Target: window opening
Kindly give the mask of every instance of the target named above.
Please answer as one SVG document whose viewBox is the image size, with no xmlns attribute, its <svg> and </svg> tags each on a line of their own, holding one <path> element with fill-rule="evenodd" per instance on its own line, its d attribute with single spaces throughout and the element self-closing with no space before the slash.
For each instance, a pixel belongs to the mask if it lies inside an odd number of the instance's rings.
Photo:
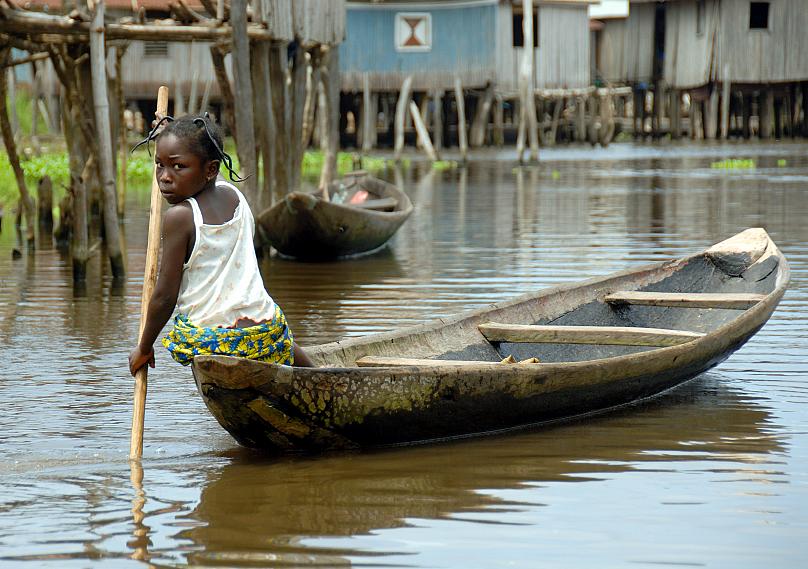
<svg viewBox="0 0 808 569">
<path fill-rule="evenodd" d="M 750 23 L 749 25 L 750 29 L 768 29 L 769 10 L 770 2 L 750 2 Z"/>
</svg>

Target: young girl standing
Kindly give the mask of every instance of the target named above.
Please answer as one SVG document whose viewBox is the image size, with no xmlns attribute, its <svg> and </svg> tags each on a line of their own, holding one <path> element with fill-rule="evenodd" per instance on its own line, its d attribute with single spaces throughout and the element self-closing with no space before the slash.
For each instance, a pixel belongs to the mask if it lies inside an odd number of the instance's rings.
<svg viewBox="0 0 808 569">
<path fill-rule="evenodd" d="M 162 342 L 176 361 L 188 366 L 195 355 L 214 354 L 231 355 L 290 365 L 311 366 L 311 362 L 301 347 L 295 344 L 282 311 L 266 291 L 259 271 L 253 243 L 254 221 L 250 208 L 241 192 L 228 182 L 216 181 L 222 161 L 233 179 L 230 157 L 222 151 L 222 137 L 218 127 L 206 116 L 185 116 L 170 122 L 156 135 L 157 125 L 145 142 L 156 140 L 156 177 L 162 195 L 171 206 L 165 213 L 162 234 L 162 257 L 156 285 L 149 304 L 146 321 L 140 341 L 130 354 L 129 365 L 132 375 L 145 364 L 154 367 L 154 342 L 176 307 L 178 311 L 173 329 Z"/>
</svg>

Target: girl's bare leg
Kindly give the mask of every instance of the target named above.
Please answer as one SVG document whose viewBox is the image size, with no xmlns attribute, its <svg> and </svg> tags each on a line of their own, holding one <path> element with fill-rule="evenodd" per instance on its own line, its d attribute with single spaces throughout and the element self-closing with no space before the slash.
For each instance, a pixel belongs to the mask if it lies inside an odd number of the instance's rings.
<svg viewBox="0 0 808 569">
<path fill-rule="evenodd" d="M 295 343 L 293 346 L 294 361 L 293 365 L 300 367 L 316 367 L 314 363 L 310 359 L 306 353 L 301 346 Z"/>
</svg>

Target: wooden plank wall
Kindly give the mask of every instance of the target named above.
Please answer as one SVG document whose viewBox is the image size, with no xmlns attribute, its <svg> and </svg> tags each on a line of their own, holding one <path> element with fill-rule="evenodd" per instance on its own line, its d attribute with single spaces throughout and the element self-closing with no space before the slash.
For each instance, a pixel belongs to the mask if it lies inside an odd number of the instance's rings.
<svg viewBox="0 0 808 569">
<path fill-rule="evenodd" d="M 705 10 L 702 33 L 697 33 L 697 0 L 683 0 L 685 1 L 667 3 L 664 72 L 664 78 L 668 85 L 675 88 L 689 88 L 701 86 L 710 81 L 710 53 L 717 27 L 718 8 L 719 0 L 705 0 Z"/>
<path fill-rule="evenodd" d="M 292 2 L 293 10 L 294 35 L 305 46 L 310 46 L 314 44 L 326 44 L 333 45 L 343 41 L 345 34 L 345 13 L 346 9 L 345 0 L 295 0 Z"/>
<path fill-rule="evenodd" d="M 537 10 L 539 47 L 535 49 L 536 75 L 535 88 L 578 88 L 590 86 L 590 40 L 588 10 L 586 5 L 573 5 L 539 4 Z M 501 3 L 498 7 L 497 30 L 498 43 L 496 48 L 497 64 L 497 86 L 503 90 L 516 90 L 518 86 L 518 71 L 524 47 L 512 47 L 512 9 L 510 3 Z"/>
<path fill-rule="evenodd" d="M 654 47 L 654 21 L 656 5 L 647 3 L 632 3 L 628 17 L 624 18 L 604 20 L 604 28 L 600 31 L 598 71 L 603 80 L 614 83 L 639 82 L 652 82 Z"/>
<path fill-rule="evenodd" d="M 730 64 L 730 77 L 733 82 L 775 82 L 808 80 L 808 3 L 804 0 L 770 0 L 768 30 L 749 30 L 749 2 L 741 0 L 724 0 L 722 7 L 718 61 Z"/>
</svg>

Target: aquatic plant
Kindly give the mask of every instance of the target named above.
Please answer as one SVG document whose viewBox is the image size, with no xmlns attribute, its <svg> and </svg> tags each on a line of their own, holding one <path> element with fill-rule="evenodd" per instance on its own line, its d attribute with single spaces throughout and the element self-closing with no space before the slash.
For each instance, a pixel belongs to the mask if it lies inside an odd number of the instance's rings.
<svg viewBox="0 0 808 569">
<path fill-rule="evenodd" d="M 710 167 L 713 169 L 729 169 L 733 170 L 738 169 L 756 169 L 756 163 L 754 159 L 726 159 L 716 162 L 712 162 Z"/>
</svg>

